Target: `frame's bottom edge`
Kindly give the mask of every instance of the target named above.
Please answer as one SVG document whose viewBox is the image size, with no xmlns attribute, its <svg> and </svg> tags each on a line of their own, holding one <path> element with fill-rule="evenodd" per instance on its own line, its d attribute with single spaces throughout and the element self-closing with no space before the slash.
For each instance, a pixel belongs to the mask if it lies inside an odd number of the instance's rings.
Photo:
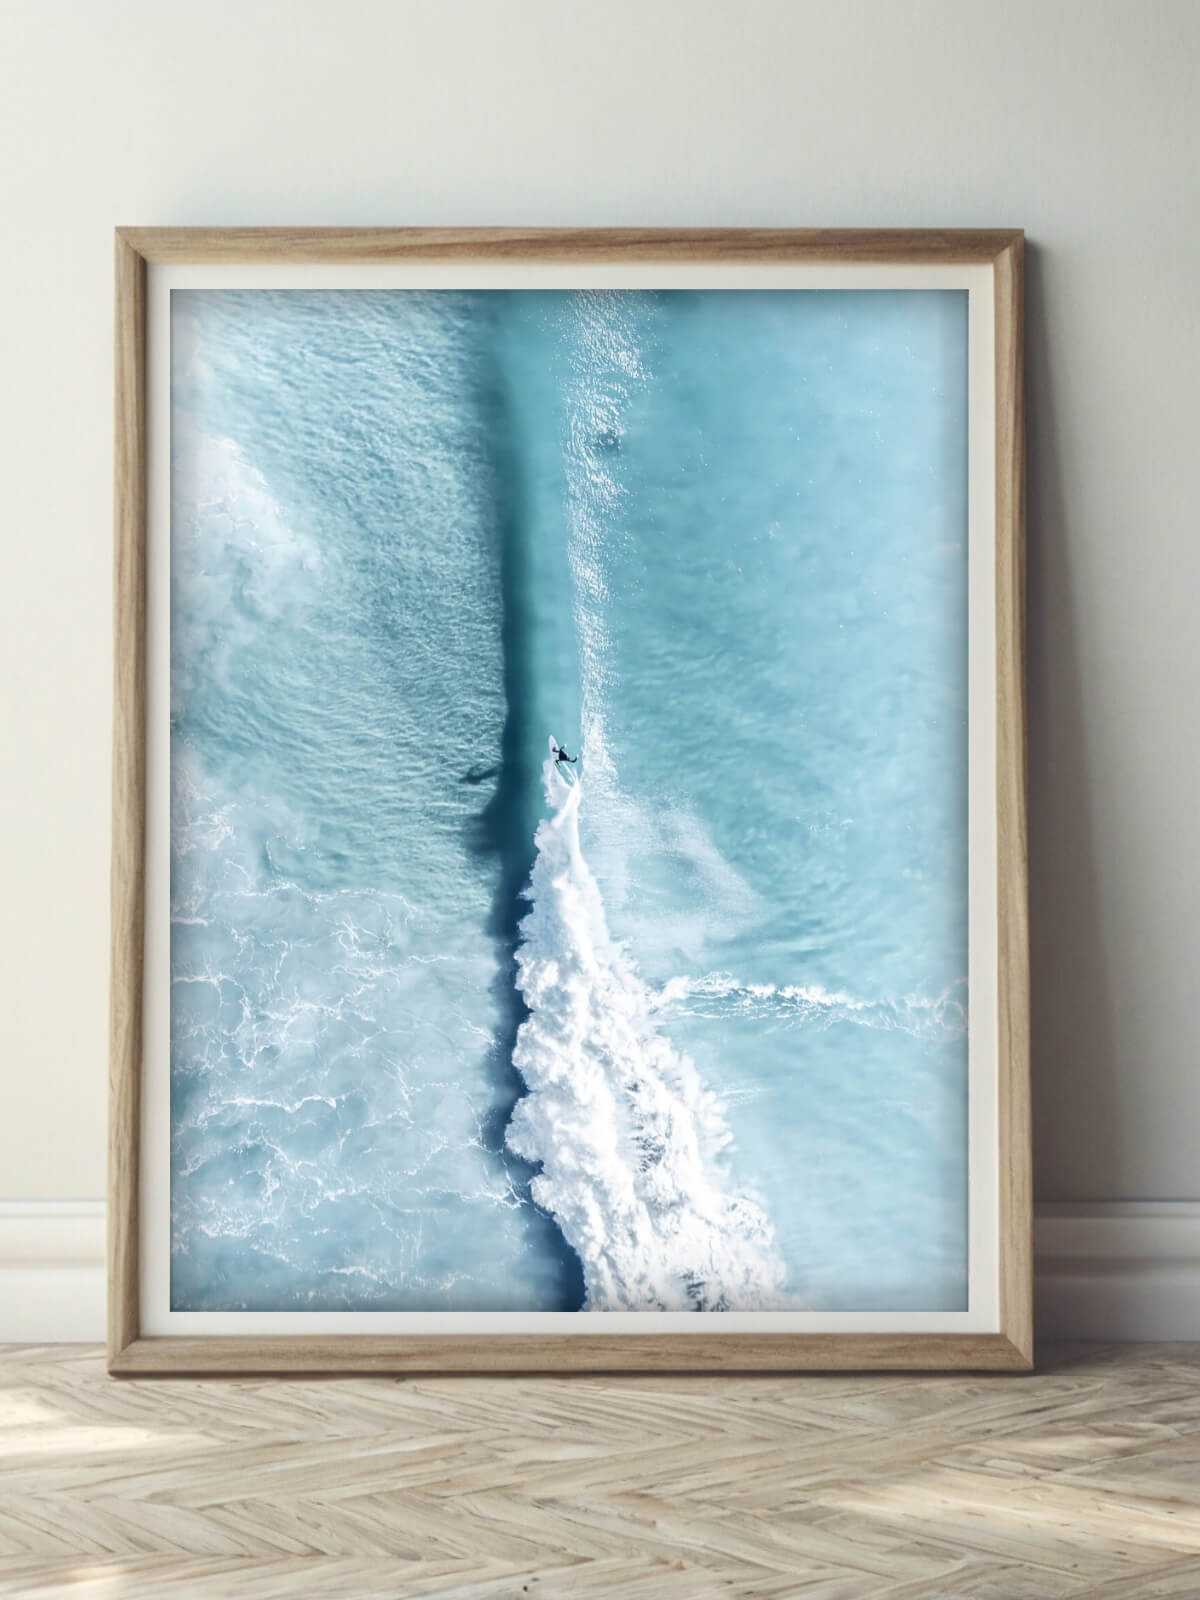
<svg viewBox="0 0 1200 1600">
<path fill-rule="evenodd" d="M 860 1334 L 688 1335 L 686 1342 L 657 1335 L 384 1336 L 368 1335 L 265 1337 L 154 1337 L 137 1339 L 109 1353 L 108 1371 L 118 1377 L 281 1375 L 286 1376 L 349 1375 L 414 1376 L 423 1375 L 702 1374 L 905 1372 L 972 1371 L 982 1373 L 1028 1372 L 1034 1364 L 1029 1349 L 1000 1332 L 977 1334 Z"/>
</svg>

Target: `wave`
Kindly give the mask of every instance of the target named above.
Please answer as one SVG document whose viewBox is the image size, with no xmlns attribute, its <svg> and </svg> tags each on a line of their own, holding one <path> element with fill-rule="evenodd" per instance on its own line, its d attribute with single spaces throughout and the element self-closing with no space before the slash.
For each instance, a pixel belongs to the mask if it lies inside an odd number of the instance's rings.
<svg viewBox="0 0 1200 1600">
<path fill-rule="evenodd" d="M 718 1098 L 704 1087 L 693 1064 L 660 1030 L 657 993 L 641 980 L 625 950 L 609 936 L 601 894 L 580 849 L 578 819 L 584 785 L 564 781 L 549 760 L 542 770 L 550 816 L 540 822 L 517 959 L 518 980 L 529 1014 L 519 1030 L 513 1059 L 529 1091 L 515 1107 L 506 1138 L 512 1151 L 543 1166 L 532 1182 L 533 1197 L 554 1218 L 583 1263 L 587 1310 L 706 1310 L 780 1307 L 784 1274 L 767 1217 L 753 1197 L 732 1190 L 721 1156 L 731 1139 Z"/>
</svg>

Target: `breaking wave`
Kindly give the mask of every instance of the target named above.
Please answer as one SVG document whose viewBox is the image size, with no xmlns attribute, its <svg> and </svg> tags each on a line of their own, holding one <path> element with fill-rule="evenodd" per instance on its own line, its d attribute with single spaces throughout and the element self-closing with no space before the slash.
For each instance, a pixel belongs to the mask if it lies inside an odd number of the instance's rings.
<svg viewBox="0 0 1200 1600">
<path fill-rule="evenodd" d="M 517 964 L 519 985 L 530 1014 L 520 1028 L 513 1059 L 530 1092 L 516 1105 L 506 1139 L 516 1153 L 543 1166 L 531 1183 L 535 1199 L 555 1220 L 583 1263 L 587 1310 L 709 1310 L 780 1307 L 784 1272 L 765 1213 L 752 1197 L 732 1189 L 721 1155 L 731 1138 L 720 1103 L 703 1085 L 691 1060 L 674 1048 L 660 1028 L 657 993 L 641 980 L 625 950 L 609 936 L 601 894 L 580 849 L 578 819 L 583 785 L 564 781 L 549 760 L 542 771 L 551 815 L 540 823 Z"/>
</svg>

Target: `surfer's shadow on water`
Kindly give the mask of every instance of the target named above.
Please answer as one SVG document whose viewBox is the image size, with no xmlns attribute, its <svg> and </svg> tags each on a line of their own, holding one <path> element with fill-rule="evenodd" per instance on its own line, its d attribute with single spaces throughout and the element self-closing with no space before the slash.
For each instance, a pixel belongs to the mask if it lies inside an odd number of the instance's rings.
<svg viewBox="0 0 1200 1600">
<path fill-rule="evenodd" d="M 459 777 L 459 782 L 464 785 L 477 786 L 497 778 L 501 772 L 501 767 L 498 763 L 485 768 L 473 767 Z"/>
</svg>

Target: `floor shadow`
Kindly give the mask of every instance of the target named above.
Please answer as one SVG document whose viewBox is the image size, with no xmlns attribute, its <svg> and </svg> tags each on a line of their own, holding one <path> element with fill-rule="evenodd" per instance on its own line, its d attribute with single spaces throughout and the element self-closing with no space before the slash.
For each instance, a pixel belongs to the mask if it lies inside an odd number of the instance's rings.
<svg viewBox="0 0 1200 1600">
<path fill-rule="evenodd" d="M 560 1259 L 563 1302 L 557 1309 L 579 1309 L 585 1296 L 582 1264 L 550 1214 L 538 1207 L 529 1186 L 542 1167 L 514 1155 L 504 1140 L 515 1103 L 528 1091 L 512 1060 L 518 1032 L 529 1013 L 518 988 L 516 959 L 520 923 L 530 906 L 524 894 L 534 862 L 534 833 L 540 813 L 540 751 L 545 743 L 534 721 L 535 675 L 527 524 L 522 505 L 521 459 L 512 434 L 511 411 L 498 365 L 486 376 L 482 411 L 491 421 L 489 444 L 501 607 L 501 640 L 506 711 L 498 765 L 485 769 L 473 768 L 461 781 L 472 784 L 496 781 L 490 799 L 470 826 L 470 847 L 495 862 L 499 873 L 486 928 L 497 944 L 497 971 L 491 989 L 499 1024 L 489 1063 L 494 1103 L 482 1129 L 485 1146 L 503 1160 L 515 1191 L 524 1196 L 537 1219 L 531 1224 L 538 1246 Z"/>
</svg>

